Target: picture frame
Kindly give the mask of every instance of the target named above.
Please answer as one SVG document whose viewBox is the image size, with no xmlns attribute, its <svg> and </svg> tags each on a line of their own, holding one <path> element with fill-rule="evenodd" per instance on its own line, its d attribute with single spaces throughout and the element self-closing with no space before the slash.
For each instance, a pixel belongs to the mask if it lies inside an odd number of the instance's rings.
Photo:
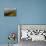
<svg viewBox="0 0 46 46">
<path fill-rule="evenodd" d="M 16 16 L 16 8 L 4 8 L 4 16 Z"/>
</svg>

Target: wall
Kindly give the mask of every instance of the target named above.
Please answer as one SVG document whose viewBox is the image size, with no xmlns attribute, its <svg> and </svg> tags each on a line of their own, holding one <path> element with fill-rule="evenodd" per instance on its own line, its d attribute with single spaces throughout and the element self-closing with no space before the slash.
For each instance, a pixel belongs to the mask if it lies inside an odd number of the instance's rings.
<svg viewBox="0 0 46 46">
<path fill-rule="evenodd" d="M 46 0 L 0 0 L 0 44 L 7 44 L 8 42 L 7 35 L 8 37 L 9 32 L 17 32 L 18 31 L 17 28 L 17 24 L 46 24 Z M 18 8 L 16 9 L 17 11 L 17 16 L 15 17 L 5 17 L 4 14 L 4 8 Z"/>
</svg>

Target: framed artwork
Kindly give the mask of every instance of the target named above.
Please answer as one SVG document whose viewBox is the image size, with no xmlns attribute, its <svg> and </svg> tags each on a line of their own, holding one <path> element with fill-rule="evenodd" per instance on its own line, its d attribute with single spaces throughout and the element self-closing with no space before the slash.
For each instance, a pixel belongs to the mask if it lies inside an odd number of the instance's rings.
<svg viewBox="0 0 46 46">
<path fill-rule="evenodd" d="M 4 16 L 16 16 L 16 8 L 4 8 Z"/>
</svg>

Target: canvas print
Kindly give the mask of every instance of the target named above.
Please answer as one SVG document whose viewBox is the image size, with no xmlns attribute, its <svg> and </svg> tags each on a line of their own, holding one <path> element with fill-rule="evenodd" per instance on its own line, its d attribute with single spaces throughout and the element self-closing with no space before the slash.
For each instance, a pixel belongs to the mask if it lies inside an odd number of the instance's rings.
<svg viewBox="0 0 46 46">
<path fill-rule="evenodd" d="M 4 16 L 16 16 L 16 8 L 4 8 Z"/>
</svg>

